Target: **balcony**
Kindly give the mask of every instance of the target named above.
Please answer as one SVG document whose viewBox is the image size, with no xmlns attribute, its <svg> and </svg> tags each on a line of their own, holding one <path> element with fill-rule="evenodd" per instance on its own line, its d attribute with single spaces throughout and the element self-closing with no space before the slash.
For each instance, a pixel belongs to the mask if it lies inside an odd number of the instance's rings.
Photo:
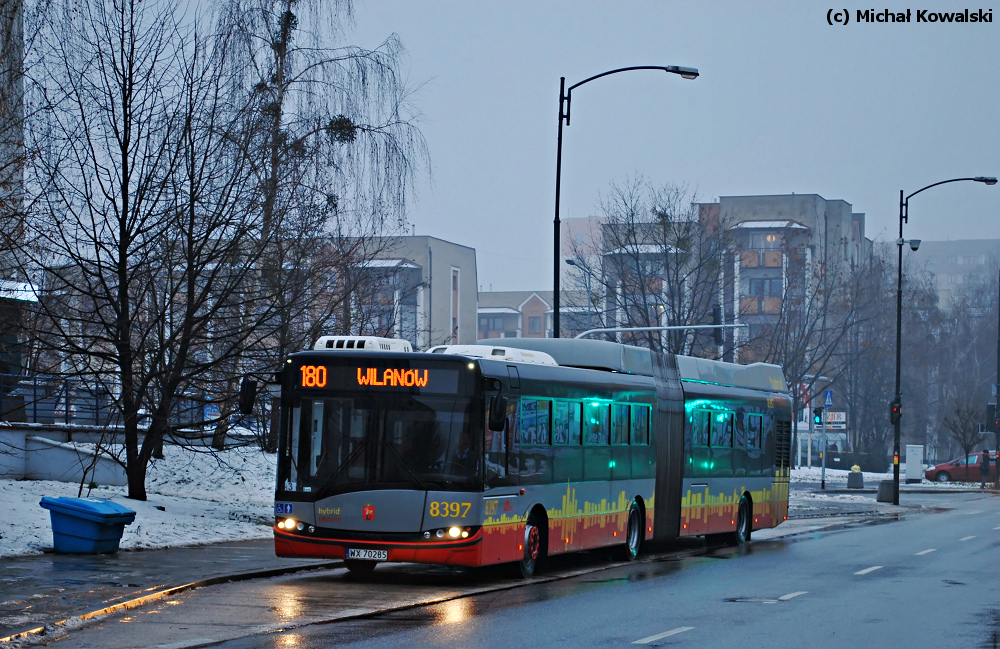
<svg viewBox="0 0 1000 649">
<path fill-rule="evenodd" d="M 741 315 L 776 315 L 781 312 L 782 302 L 782 298 L 776 297 L 750 296 L 750 297 L 740 297 L 740 309 Z"/>
<path fill-rule="evenodd" d="M 773 249 L 757 249 L 755 250 L 744 250 L 740 252 L 741 262 L 741 267 L 746 268 L 755 268 L 759 267 L 774 268 L 781 268 L 784 251 Z"/>
</svg>

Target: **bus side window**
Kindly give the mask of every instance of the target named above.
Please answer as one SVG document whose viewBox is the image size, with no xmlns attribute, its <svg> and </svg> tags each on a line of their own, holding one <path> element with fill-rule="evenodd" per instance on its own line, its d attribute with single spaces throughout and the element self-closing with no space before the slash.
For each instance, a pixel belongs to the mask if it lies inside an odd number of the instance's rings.
<svg viewBox="0 0 1000 649">
<path fill-rule="evenodd" d="M 632 434 L 631 443 L 634 445 L 649 445 L 649 418 L 650 408 L 643 406 L 632 406 Z"/>
<path fill-rule="evenodd" d="M 553 414 L 554 426 L 553 445 L 581 445 L 581 406 L 579 402 L 561 401 L 555 401 Z"/>
<path fill-rule="evenodd" d="M 697 410 L 692 413 L 692 438 L 694 447 L 707 447 L 709 444 L 709 411 Z"/>
<path fill-rule="evenodd" d="M 733 436 L 732 425 L 732 413 L 728 412 L 712 412 L 711 442 L 711 446 L 717 448 L 731 448 Z"/>
<path fill-rule="evenodd" d="M 745 448 L 747 445 L 746 414 L 743 408 L 739 408 L 735 414 L 734 431 L 734 446 L 737 448 Z"/>
<path fill-rule="evenodd" d="M 627 445 L 629 442 L 629 421 L 630 407 L 626 404 L 612 404 L 611 431 L 611 445 Z"/>
<path fill-rule="evenodd" d="M 587 445 L 607 445 L 609 442 L 609 405 L 596 402 L 586 401 L 583 408 L 585 433 L 584 442 Z"/>
<path fill-rule="evenodd" d="M 522 399 L 521 405 L 520 428 L 520 443 L 525 446 L 542 445 L 549 445 L 550 407 L 550 401 L 531 399 Z"/>
<path fill-rule="evenodd" d="M 752 414 L 747 417 L 747 448 L 757 449 L 761 448 L 761 438 L 762 418 L 760 415 Z"/>
<path fill-rule="evenodd" d="M 536 432 L 534 442 L 537 445 L 549 445 L 550 441 L 551 402 L 539 400 L 537 401 L 535 427 Z"/>
</svg>

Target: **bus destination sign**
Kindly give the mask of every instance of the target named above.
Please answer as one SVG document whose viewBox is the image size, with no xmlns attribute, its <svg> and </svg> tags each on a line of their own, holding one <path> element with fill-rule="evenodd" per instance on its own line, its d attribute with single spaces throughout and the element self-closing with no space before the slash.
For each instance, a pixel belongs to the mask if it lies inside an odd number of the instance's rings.
<svg viewBox="0 0 1000 649">
<path fill-rule="evenodd" d="M 423 392 L 452 393 L 458 389 L 459 370 L 447 368 L 414 368 L 355 366 L 302 365 L 299 369 L 298 385 L 302 388 L 328 388 L 352 390 L 383 389 L 398 389 Z"/>
<path fill-rule="evenodd" d="M 372 367 L 364 368 L 358 367 L 357 372 L 357 384 L 361 386 L 383 387 L 387 386 L 396 387 L 426 387 L 429 379 L 429 370 L 425 369 L 421 370 L 415 369 L 388 368 L 381 370 Z"/>
</svg>

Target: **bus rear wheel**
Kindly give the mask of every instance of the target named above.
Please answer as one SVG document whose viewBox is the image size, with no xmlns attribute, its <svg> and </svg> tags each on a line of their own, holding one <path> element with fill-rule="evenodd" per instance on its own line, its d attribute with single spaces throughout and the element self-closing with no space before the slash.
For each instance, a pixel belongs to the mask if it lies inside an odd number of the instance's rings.
<svg viewBox="0 0 1000 649">
<path fill-rule="evenodd" d="M 629 509 L 625 534 L 625 543 L 622 549 L 623 558 L 627 561 L 632 561 L 636 559 L 641 549 L 643 525 L 641 508 L 637 502 L 633 500 Z"/>
<path fill-rule="evenodd" d="M 530 579 L 535 573 L 542 554 L 542 534 L 535 515 L 530 515 L 525 526 L 523 549 L 523 554 L 521 559 L 518 564 L 520 574 L 523 579 Z"/>
<path fill-rule="evenodd" d="M 744 545 L 750 542 L 752 530 L 752 506 L 748 498 L 745 495 L 741 497 L 737 517 L 737 526 L 734 535 L 734 544 L 738 546 Z"/>
</svg>

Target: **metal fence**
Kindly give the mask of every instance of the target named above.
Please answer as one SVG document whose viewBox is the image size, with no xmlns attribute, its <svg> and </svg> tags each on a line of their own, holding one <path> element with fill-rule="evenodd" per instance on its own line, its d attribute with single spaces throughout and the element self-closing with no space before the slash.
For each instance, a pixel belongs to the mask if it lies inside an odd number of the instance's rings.
<svg viewBox="0 0 1000 649">
<path fill-rule="evenodd" d="M 111 407 L 112 397 L 106 390 L 90 385 L 80 379 L 42 376 L 21 376 L 0 374 L 0 421 L 53 424 L 57 423 L 92 426 L 105 426 L 119 423 L 116 409 Z"/>
</svg>

